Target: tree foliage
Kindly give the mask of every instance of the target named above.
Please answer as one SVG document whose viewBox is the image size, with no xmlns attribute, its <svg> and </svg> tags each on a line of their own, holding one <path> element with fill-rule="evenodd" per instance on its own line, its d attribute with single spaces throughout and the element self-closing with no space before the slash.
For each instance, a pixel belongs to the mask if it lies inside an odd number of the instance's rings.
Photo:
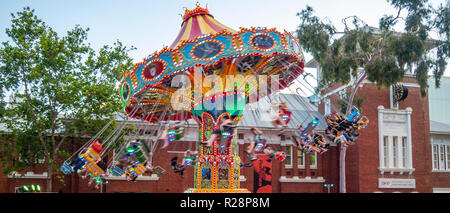
<svg viewBox="0 0 450 213">
<path fill-rule="evenodd" d="M 28 7 L 12 15 L 11 26 L 5 30 L 10 40 L 2 43 L 0 47 L 0 75 L 2 90 L 1 96 L 10 101 L 2 100 L 0 111 L 2 115 L 0 121 L 10 132 L 9 143 L 3 143 L 1 158 L 6 166 L 6 172 L 23 169 L 28 166 L 34 166 L 38 159 L 44 159 L 49 171 L 50 177 L 54 167 L 54 160 L 62 153 L 61 146 L 70 138 L 85 136 L 92 136 L 111 119 L 120 109 L 116 85 L 121 77 L 121 71 L 132 67 L 132 60 L 127 54 L 135 47 L 126 47 L 119 40 L 111 46 L 104 45 L 98 52 L 93 50 L 87 42 L 87 34 L 89 30 L 76 26 L 61 36 L 37 17 L 32 9 Z"/>
<path fill-rule="evenodd" d="M 435 9 L 425 0 L 387 0 L 391 5 L 397 9 L 397 14 L 391 15 L 384 15 L 380 19 L 378 28 L 368 26 L 361 18 L 354 16 L 349 16 L 342 19 L 343 29 L 339 31 L 336 26 L 329 22 L 323 21 L 313 14 L 313 9 L 309 6 L 296 15 L 300 16 L 301 22 L 297 30 L 297 35 L 305 50 L 313 55 L 314 59 L 321 65 L 323 78 L 319 84 L 322 88 L 335 83 L 348 83 L 353 77 L 358 78 L 358 68 L 364 68 L 364 72 L 361 77 L 366 78 L 376 84 L 378 88 L 384 86 L 388 87 L 401 80 L 405 73 L 410 72 L 415 75 L 421 87 L 421 95 L 426 96 L 428 72 L 432 71 L 436 80 L 436 86 L 439 87 L 439 81 L 445 70 L 450 53 L 449 38 L 449 27 L 450 19 L 449 2 Z M 404 25 L 404 32 L 395 32 L 393 28 L 402 21 Z M 437 32 L 438 39 L 432 39 L 429 32 Z M 400 15 L 406 13 L 405 18 Z"/>
</svg>

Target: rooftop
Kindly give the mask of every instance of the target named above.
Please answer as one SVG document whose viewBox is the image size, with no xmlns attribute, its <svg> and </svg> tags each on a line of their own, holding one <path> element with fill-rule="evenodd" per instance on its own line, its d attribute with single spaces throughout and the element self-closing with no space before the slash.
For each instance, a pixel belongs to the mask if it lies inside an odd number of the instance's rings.
<svg viewBox="0 0 450 213">
<path fill-rule="evenodd" d="M 430 121 L 430 133 L 433 134 L 450 134 L 450 125 L 443 123 L 431 120 Z"/>
</svg>

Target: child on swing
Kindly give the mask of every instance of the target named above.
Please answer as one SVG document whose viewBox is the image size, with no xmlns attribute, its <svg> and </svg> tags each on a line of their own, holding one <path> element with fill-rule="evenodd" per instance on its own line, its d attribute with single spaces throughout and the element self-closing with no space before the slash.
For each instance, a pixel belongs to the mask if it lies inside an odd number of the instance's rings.
<svg viewBox="0 0 450 213">
<path fill-rule="evenodd" d="M 204 143 L 207 147 L 211 147 L 214 141 L 218 140 L 222 138 L 222 133 L 226 131 L 229 132 L 233 131 L 233 128 L 235 128 L 235 125 L 234 125 L 232 120 L 231 119 L 228 115 L 226 115 L 222 117 L 218 123 L 218 128 L 214 131 L 213 132 L 210 137 L 206 142 L 202 142 L 203 145 Z"/>
<path fill-rule="evenodd" d="M 279 110 L 275 118 L 272 122 L 273 126 L 277 129 L 276 130 L 280 131 L 280 135 L 283 133 L 289 122 L 291 117 L 291 113 L 288 108 L 285 102 L 281 102 L 281 103 L 273 105 L 271 106 L 275 108 L 278 107 L 279 109 Z M 280 127 L 281 125 L 281 129 Z"/>
<path fill-rule="evenodd" d="M 173 139 L 172 140 L 181 138 L 183 131 L 182 122 L 177 122 L 177 123 L 172 126 L 171 126 L 165 130 L 159 140 L 163 140 L 164 142 L 163 147 L 162 145 L 161 149 L 166 149 L 171 141 L 169 140 Z M 173 135 L 174 138 L 170 138 L 169 131 L 175 131 L 175 135 Z"/>
<path fill-rule="evenodd" d="M 178 158 L 177 156 L 171 159 L 171 167 L 174 171 L 176 173 L 180 173 L 180 175 L 183 175 L 184 169 L 185 171 L 186 166 L 191 166 L 195 164 L 198 153 L 199 152 L 195 151 L 187 150 L 184 155 L 184 157 L 181 163 L 182 164 L 178 164 Z"/>
<path fill-rule="evenodd" d="M 102 146 L 99 142 L 95 141 L 90 146 L 90 147 L 87 152 L 81 155 L 72 161 L 69 165 L 73 167 L 73 171 L 76 172 L 80 169 L 87 163 L 85 159 L 84 160 L 84 155 L 86 155 L 90 154 L 91 151 L 97 152 L 97 155 L 93 155 L 95 158 L 102 150 Z M 97 163 L 98 162 L 102 159 L 99 158 L 94 159 L 92 160 Z"/>
<path fill-rule="evenodd" d="M 274 158 L 278 160 L 279 161 L 284 161 L 286 157 L 286 153 L 284 152 L 278 151 L 274 151 L 272 147 L 268 146 L 264 149 L 264 153 L 271 159 L 275 159 Z"/>
<path fill-rule="evenodd" d="M 255 155 L 255 145 L 257 149 L 264 148 L 265 144 L 265 139 L 264 139 L 261 137 L 262 133 L 258 128 L 254 127 L 250 129 L 254 137 L 247 149 L 245 151 L 249 157 L 251 161 L 257 160 L 257 158 Z M 258 149 L 257 151 L 259 151 Z"/>
</svg>

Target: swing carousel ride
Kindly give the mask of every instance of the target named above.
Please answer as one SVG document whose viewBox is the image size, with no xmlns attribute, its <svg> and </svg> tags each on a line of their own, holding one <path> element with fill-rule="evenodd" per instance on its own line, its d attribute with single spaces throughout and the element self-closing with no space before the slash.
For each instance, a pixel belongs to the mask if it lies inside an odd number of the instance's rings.
<svg viewBox="0 0 450 213">
<path fill-rule="evenodd" d="M 61 169 L 66 175 L 81 168 L 97 185 L 107 183 L 106 176 L 110 175 L 119 176 L 126 175 L 127 179 L 132 181 L 149 169 L 160 175 L 166 171 L 161 167 L 152 167 L 152 161 L 155 145 L 150 145 L 138 140 L 128 141 L 110 162 L 102 159 L 121 135 L 123 128 L 136 120 L 146 121 L 155 127 L 153 131 L 161 132 L 165 124 L 167 143 L 172 144 L 182 137 L 183 126 L 171 126 L 171 124 L 192 119 L 198 124 L 199 134 L 198 153 L 190 157 L 188 164 L 194 166 L 194 187 L 185 191 L 198 193 L 221 192 L 248 192 L 248 190 L 240 188 L 240 169 L 242 164 L 239 154 L 235 127 L 243 118 L 243 112 L 246 105 L 260 101 L 284 89 L 291 89 L 291 85 L 296 82 L 315 90 L 306 80 L 308 74 L 304 72 L 304 58 L 299 41 L 289 32 L 279 32 L 275 29 L 259 28 L 241 28 L 238 32 L 218 22 L 209 12 L 208 7 L 204 8 L 197 4 L 196 8 L 192 10 L 185 9 L 180 32 L 171 45 L 149 56 L 134 66 L 133 70 L 125 72 L 119 86 L 119 93 L 122 107 L 129 120 L 119 125 L 107 136 L 101 137 L 112 121 L 62 165 Z M 298 146 L 304 150 L 310 144 L 309 151 L 325 149 L 325 144 L 312 145 L 314 137 L 308 137 L 320 121 L 312 115 L 309 124 L 304 128 L 298 129 Z M 340 123 L 360 124 L 357 128 L 364 128 L 368 121 L 356 108 L 349 119 L 340 119 Z M 221 137 L 209 146 L 206 143 L 219 128 Z M 335 137 L 341 136 L 337 126 L 331 126 L 332 117 L 326 119 L 330 130 L 335 130 Z M 231 120 L 231 126 L 221 129 L 222 121 Z M 290 113 L 284 113 L 283 120 L 288 124 L 290 117 Z M 122 166 L 118 166 L 124 158 L 127 162 Z M 259 151 L 263 144 L 256 142 Z M 282 156 L 276 156 L 278 160 L 283 160 Z M 332 142 L 339 141 L 332 138 Z"/>
</svg>

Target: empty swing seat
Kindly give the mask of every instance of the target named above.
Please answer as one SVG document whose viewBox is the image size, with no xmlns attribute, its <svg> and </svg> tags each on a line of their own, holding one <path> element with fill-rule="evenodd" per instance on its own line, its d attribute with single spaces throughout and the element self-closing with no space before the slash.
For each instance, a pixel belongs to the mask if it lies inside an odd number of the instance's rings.
<svg viewBox="0 0 450 213">
<path fill-rule="evenodd" d="M 364 116 L 357 122 L 360 126 L 361 124 L 361 128 L 365 128 L 368 124 L 369 123 L 369 119 L 365 116 Z"/>
<path fill-rule="evenodd" d="M 154 166 L 154 171 L 158 177 L 162 175 L 165 171 L 162 167 L 158 166 L 156 166 L 155 168 Z"/>
<path fill-rule="evenodd" d="M 66 162 L 65 161 L 61 167 L 61 171 L 65 174 L 67 175 L 71 174 L 72 170 L 72 167 Z"/>
<path fill-rule="evenodd" d="M 111 168 L 111 173 L 115 176 L 122 176 L 124 173 L 124 171 L 118 167 L 116 166 L 114 166 L 112 170 Z"/>
</svg>

